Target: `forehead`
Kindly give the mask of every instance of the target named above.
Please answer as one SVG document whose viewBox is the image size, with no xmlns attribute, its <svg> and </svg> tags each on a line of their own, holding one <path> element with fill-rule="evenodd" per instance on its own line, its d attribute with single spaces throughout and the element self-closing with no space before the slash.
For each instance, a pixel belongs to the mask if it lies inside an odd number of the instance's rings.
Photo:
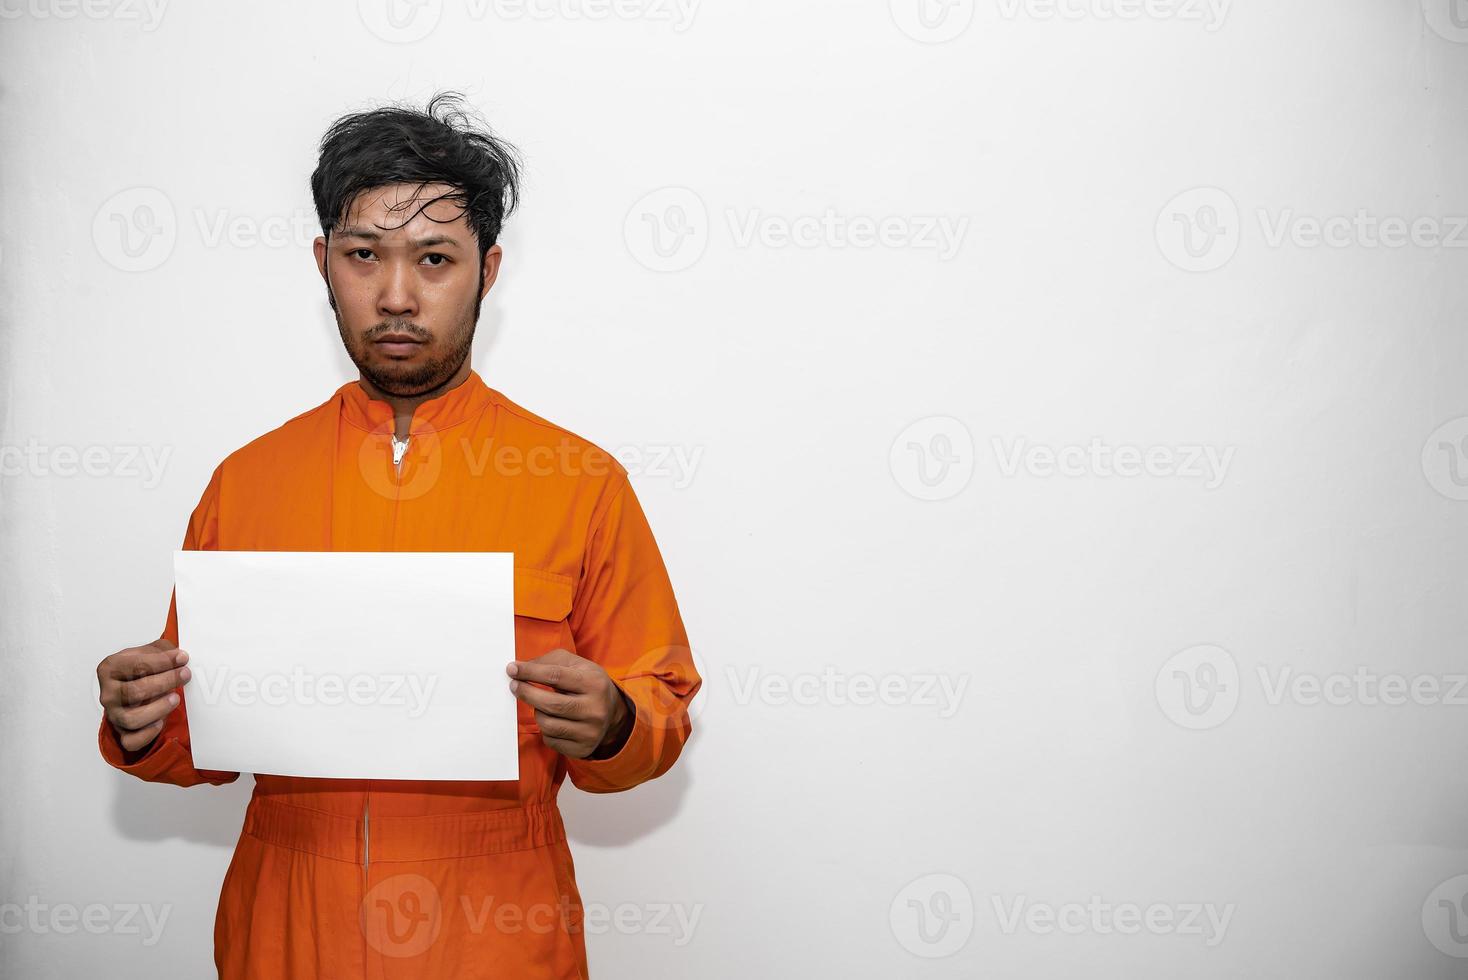
<svg viewBox="0 0 1468 980">
<path fill-rule="evenodd" d="M 368 189 L 357 194 L 347 207 L 341 226 L 344 233 L 348 229 L 368 230 L 385 238 L 414 237 L 431 232 L 436 235 L 460 233 L 468 236 L 470 230 L 465 209 L 459 199 L 442 199 L 444 195 L 455 193 L 455 188 L 447 184 L 394 183 Z"/>
</svg>

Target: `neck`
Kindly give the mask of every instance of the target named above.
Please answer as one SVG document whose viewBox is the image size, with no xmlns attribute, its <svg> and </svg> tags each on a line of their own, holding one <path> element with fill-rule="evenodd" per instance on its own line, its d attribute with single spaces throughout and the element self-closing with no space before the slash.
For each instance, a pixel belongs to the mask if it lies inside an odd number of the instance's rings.
<svg viewBox="0 0 1468 980">
<path fill-rule="evenodd" d="M 395 436 L 400 440 L 406 439 L 409 434 L 414 413 L 420 404 L 446 394 L 467 380 L 472 368 L 467 357 L 453 375 L 438 386 L 410 396 L 395 395 L 382 390 L 364 376 L 359 378 L 359 384 L 371 399 L 386 402 L 393 410 L 395 421 Z"/>
</svg>

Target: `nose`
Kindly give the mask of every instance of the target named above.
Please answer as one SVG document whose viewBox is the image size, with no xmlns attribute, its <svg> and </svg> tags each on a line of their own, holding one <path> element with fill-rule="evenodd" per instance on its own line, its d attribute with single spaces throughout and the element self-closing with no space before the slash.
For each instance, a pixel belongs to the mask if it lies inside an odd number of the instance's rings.
<svg viewBox="0 0 1468 980">
<path fill-rule="evenodd" d="M 385 263 L 386 267 L 378 302 L 378 315 L 393 317 L 415 317 L 418 312 L 415 283 L 413 272 L 408 263 L 399 261 Z"/>
</svg>

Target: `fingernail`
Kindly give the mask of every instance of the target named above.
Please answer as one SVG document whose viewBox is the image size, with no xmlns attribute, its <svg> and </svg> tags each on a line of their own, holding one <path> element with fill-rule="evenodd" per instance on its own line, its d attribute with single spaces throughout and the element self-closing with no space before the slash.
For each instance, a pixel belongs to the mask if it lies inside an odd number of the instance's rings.
<svg viewBox="0 0 1468 980">
<path fill-rule="evenodd" d="M 511 692 L 515 692 L 518 690 L 519 682 L 512 680 L 509 685 Z"/>
<path fill-rule="evenodd" d="M 192 676 L 190 668 L 185 667 L 180 670 L 180 678 L 182 682 L 188 681 Z"/>
<path fill-rule="evenodd" d="M 186 652 L 180 651 L 176 657 L 176 665 L 182 665 L 188 662 L 189 657 Z"/>
<path fill-rule="evenodd" d="M 179 696 L 176 692 L 170 694 L 168 698 L 170 705 L 175 706 L 179 703 Z"/>
<path fill-rule="evenodd" d="M 507 665 L 507 671 L 510 676 L 515 676 L 518 672 L 518 663 L 512 662 Z"/>
</svg>

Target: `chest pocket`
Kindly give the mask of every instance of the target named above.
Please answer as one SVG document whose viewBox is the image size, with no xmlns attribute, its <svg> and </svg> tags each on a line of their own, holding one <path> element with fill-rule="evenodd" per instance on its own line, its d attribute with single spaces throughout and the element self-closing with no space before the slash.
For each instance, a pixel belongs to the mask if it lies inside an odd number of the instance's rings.
<svg viewBox="0 0 1468 980">
<path fill-rule="evenodd" d="M 574 584 L 570 577 L 541 569 L 516 565 L 514 572 L 514 619 L 517 661 L 531 660 L 559 647 L 575 652 L 568 620 L 572 607 Z M 517 728 L 523 732 L 539 733 L 533 708 L 517 699 Z"/>
</svg>

